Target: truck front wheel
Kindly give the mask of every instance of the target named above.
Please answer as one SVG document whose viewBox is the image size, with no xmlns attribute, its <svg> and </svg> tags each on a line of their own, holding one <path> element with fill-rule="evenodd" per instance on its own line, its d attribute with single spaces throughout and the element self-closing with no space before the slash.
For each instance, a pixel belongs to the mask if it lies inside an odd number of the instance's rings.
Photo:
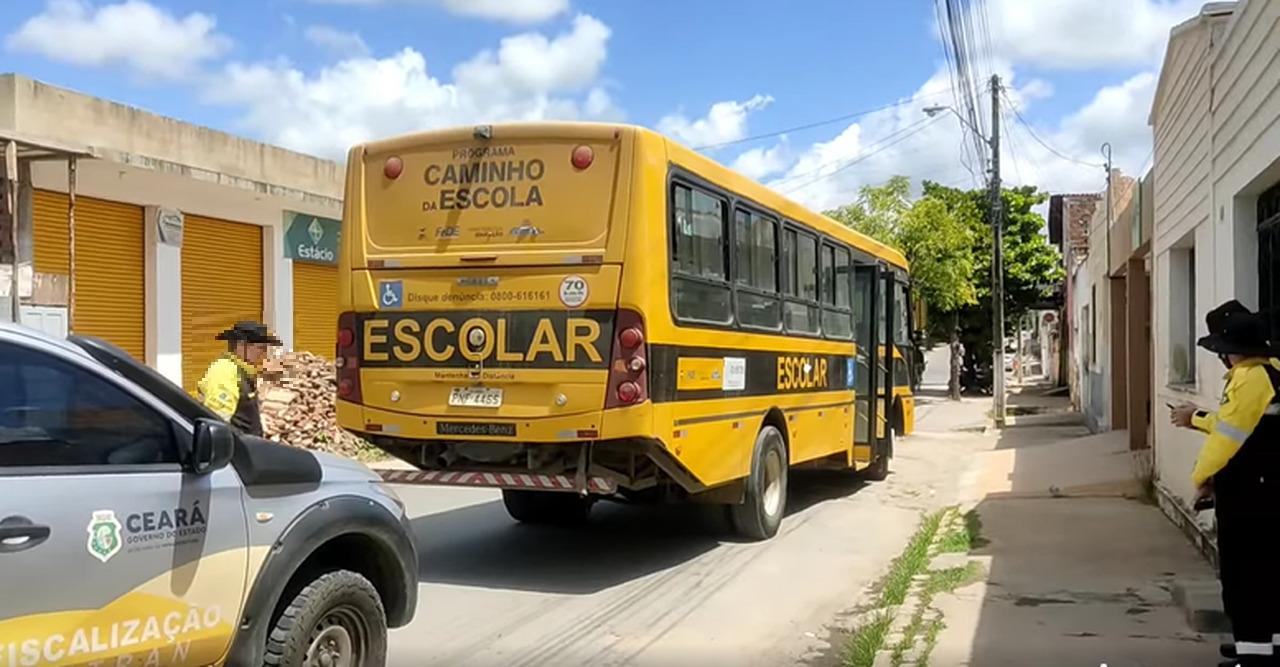
<svg viewBox="0 0 1280 667">
<path fill-rule="evenodd" d="M 385 664 L 387 648 L 387 621 L 383 605 L 376 589 L 366 578 L 355 572 L 340 570 L 321 575 L 299 591 L 277 620 L 268 638 L 264 663 L 271 666 L 296 667 L 315 665 L 341 665 L 355 667 L 380 667 Z"/>
<path fill-rule="evenodd" d="M 586 521 L 592 504 L 592 499 L 570 492 L 557 492 L 504 489 L 503 494 L 504 505 L 510 517 L 520 522 L 532 524 L 567 525 L 581 524 Z"/>
</svg>

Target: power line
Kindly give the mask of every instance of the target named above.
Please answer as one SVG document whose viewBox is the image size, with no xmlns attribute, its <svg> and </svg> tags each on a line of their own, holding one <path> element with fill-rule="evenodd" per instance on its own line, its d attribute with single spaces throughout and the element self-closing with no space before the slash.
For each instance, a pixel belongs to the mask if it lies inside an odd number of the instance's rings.
<svg viewBox="0 0 1280 667">
<path fill-rule="evenodd" d="M 936 117 L 926 119 L 903 129 L 915 128 L 913 131 L 881 145 L 876 149 L 862 155 L 831 171 L 801 185 L 784 190 L 782 194 L 789 194 L 801 190 L 844 171 L 851 167 L 904 141 L 921 132 L 932 123 L 936 122 L 940 119 Z"/>
<path fill-rule="evenodd" d="M 1105 164 L 1085 161 L 1068 155 L 1057 149 L 1041 138 L 1028 121 L 1023 117 L 1018 108 L 1012 101 L 1007 94 L 1002 91 L 1005 100 L 1009 107 L 1013 112 L 1016 118 L 1034 140 L 1055 155 L 1065 160 L 1082 165 L 1096 168 L 1105 166 Z"/>
<path fill-rule="evenodd" d="M 888 104 L 875 108 L 851 113 L 827 119 L 734 140 L 695 147 L 692 150 L 710 150 L 779 136 L 837 123 L 873 113 L 890 109 L 914 103 L 923 98 L 932 97 L 952 91 L 948 88 Z"/>
<path fill-rule="evenodd" d="M 1018 163 L 1018 153 L 1021 152 L 1017 147 L 1013 134 L 1010 130 L 1010 125 L 1007 114 L 1001 114 L 1000 118 L 1002 126 L 1007 137 L 1010 159 L 1009 161 L 1013 164 L 1014 172 L 1020 185 L 1024 185 L 1028 184 L 1023 180 Z"/>
<path fill-rule="evenodd" d="M 822 163 L 807 171 L 790 174 L 784 177 L 771 182 L 771 186 L 775 188 L 784 183 L 801 179 L 822 172 L 830 166 L 840 164 L 851 158 L 840 158 Z M 905 126 L 871 142 L 872 147 L 906 133 L 930 120 L 930 117 L 923 117 L 913 124 Z"/>
</svg>

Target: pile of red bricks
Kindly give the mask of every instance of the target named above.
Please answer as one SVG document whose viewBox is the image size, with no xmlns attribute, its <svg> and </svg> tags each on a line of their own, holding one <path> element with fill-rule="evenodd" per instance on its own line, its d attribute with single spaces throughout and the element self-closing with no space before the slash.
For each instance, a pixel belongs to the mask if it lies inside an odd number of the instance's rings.
<svg viewBox="0 0 1280 667">
<path fill-rule="evenodd" d="M 261 375 L 259 390 L 264 431 L 268 438 L 303 448 L 314 449 L 351 457 L 367 452 L 370 446 L 355 436 L 339 428 L 336 422 L 336 387 L 335 368 L 332 362 L 308 352 L 288 352 L 280 357 L 266 361 Z"/>
</svg>

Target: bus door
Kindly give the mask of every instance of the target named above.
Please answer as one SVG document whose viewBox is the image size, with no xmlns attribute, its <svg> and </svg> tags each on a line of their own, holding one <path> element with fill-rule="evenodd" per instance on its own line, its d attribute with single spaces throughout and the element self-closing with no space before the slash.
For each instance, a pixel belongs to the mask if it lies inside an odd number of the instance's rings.
<svg viewBox="0 0 1280 667">
<path fill-rule="evenodd" d="M 892 456 L 890 441 L 892 434 L 892 413 L 895 380 L 894 373 L 894 347 L 897 342 L 893 325 L 896 315 L 895 295 L 897 291 L 897 283 L 893 271 L 882 266 L 880 273 L 879 290 L 876 301 L 878 338 L 876 376 L 879 407 L 877 414 L 881 427 L 877 432 L 878 437 L 876 453 Z"/>
<path fill-rule="evenodd" d="M 855 443 L 873 444 L 873 455 L 876 450 L 875 443 L 876 434 L 871 431 L 872 397 L 876 395 L 879 374 L 875 372 L 878 343 L 875 322 L 876 304 L 879 291 L 880 276 L 879 267 L 873 264 L 856 264 L 854 272 L 854 335 L 856 360 L 855 379 L 856 410 L 855 425 Z"/>
<path fill-rule="evenodd" d="M 923 345 L 924 341 L 915 334 L 921 329 L 921 322 L 918 316 L 918 302 L 915 298 L 911 282 L 903 282 L 902 287 L 902 298 L 900 302 L 901 315 L 905 320 L 906 340 L 901 343 L 904 350 L 904 356 L 907 363 L 909 385 L 913 393 L 918 390 L 924 369 Z"/>
</svg>

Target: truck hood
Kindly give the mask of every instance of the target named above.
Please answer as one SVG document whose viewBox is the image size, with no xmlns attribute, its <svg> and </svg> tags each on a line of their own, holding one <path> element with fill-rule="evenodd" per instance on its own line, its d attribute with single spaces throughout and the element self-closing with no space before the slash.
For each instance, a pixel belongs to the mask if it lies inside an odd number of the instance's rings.
<svg viewBox="0 0 1280 667">
<path fill-rule="evenodd" d="M 314 455 L 320 464 L 325 482 L 363 482 L 376 481 L 381 478 L 365 465 L 357 461 L 325 452 L 315 451 Z"/>
</svg>

